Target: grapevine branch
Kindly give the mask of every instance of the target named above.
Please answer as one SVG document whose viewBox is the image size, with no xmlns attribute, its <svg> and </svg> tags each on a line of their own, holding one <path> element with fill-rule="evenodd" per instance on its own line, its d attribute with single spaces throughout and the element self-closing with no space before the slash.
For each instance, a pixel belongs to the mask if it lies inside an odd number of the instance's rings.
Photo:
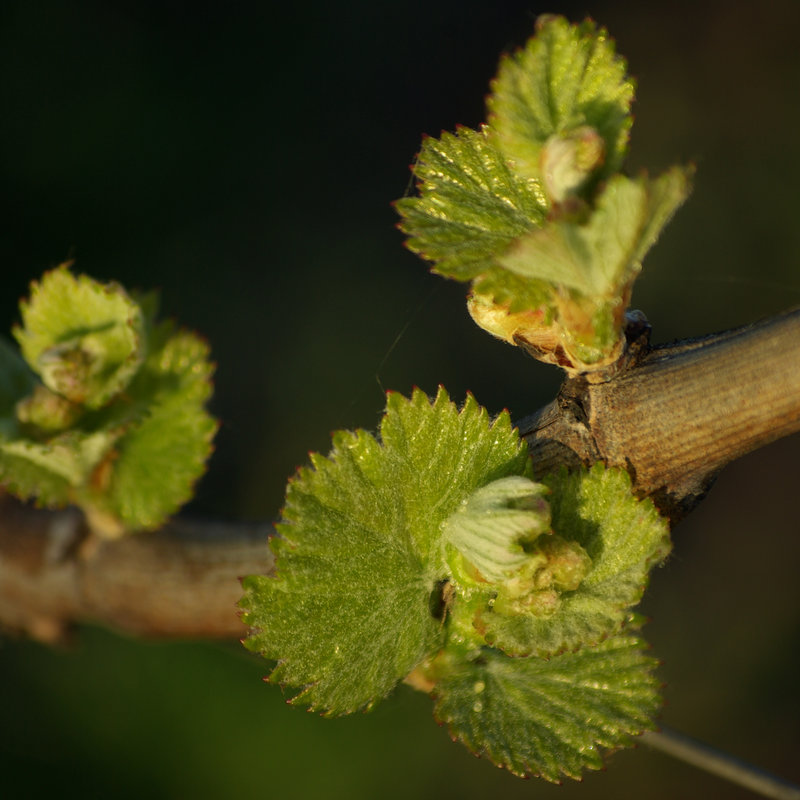
<svg viewBox="0 0 800 800">
<path fill-rule="evenodd" d="M 97 541 L 90 537 L 81 513 L 74 509 L 47 511 L 32 508 L 8 496 L 0 497 L 0 625 L 50 643 L 59 640 L 74 621 L 95 621 L 138 635 L 175 638 L 238 638 L 246 633 L 235 608 L 241 593 L 239 578 L 247 574 L 269 572 L 273 563 L 266 540 L 272 526 L 194 521 L 178 518 L 155 532 L 109 541 Z"/>
<path fill-rule="evenodd" d="M 628 327 L 629 348 L 617 368 L 591 380 L 581 377 L 567 379 L 554 402 L 517 423 L 530 447 L 538 473 L 599 460 L 629 469 L 638 495 L 651 497 L 673 521 L 692 509 L 727 462 L 800 429 L 800 315 L 800 308 L 749 326 L 701 339 L 650 348 L 647 325 L 636 319 Z M 236 610 L 241 575 L 267 573 L 273 566 L 266 542 L 271 526 L 176 520 L 156 532 L 98 543 L 89 537 L 80 514 L 72 509 L 42 512 L 4 496 L 0 500 L 0 626 L 53 641 L 74 621 L 92 620 L 147 637 L 234 638 L 246 633 Z"/>
<path fill-rule="evenodd" d="M 720 470 L 728 463 L 771 442 L 800 430 L 800 308 L 754 324 L 703 338 L 650 348 L 647 343 L 648 325 L 638 320 L 628 327 L 629 346 L 627 361 L 609 374 L 590 381 L 582 377 L 566 380 L 553 403 L 517 423 L 531 450 L 535 470 L 543 475 L 563 465 L 573 466 L 601 461 L 629 470 L 637 495 L 651 497 L 665 515 L 676 522 L 702 499 Z"/>
</svg>

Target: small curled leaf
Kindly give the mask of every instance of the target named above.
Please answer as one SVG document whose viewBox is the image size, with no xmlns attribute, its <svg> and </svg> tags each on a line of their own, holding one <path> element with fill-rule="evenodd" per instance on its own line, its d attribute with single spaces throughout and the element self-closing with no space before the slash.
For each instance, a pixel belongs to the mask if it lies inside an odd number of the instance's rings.
<svg viewBox="0 0 800 800">
<path fill-rule="evenodd" d="M 488 102 L 490 124 L 502 153 L 523 177 L 542 180 L 542 149 L 556 137 L 572 137 L 576 131 L 588 128 L 596 131 L 604 144 L 589 162 L 589 170 L 600 167 L 598 177 L 606 177 L 619 168 L 625 153 L 632 120 L 630 109 L 634 94 L 634 82 L 626 75 L 626 62 L 615 53 L 614 45 L 606 31 L 589 20 L 574 26 L 562 17 L 542 16 L 537 21 L 536 33 L 520 51 L 502 59 Z"/>
<path fill-rule="evenodd" d="M 47 274 L 38 282 L 32 283 L 30 300 L 21 303 L 22 326 L 15 328 L 14 333 L 25 359 L 47 387 L 56 394 L 90 409 L 100 408 L 129 383 L 144 358 L 143 316 L 140 308 L 118 284 L 101 284 L 85 276 L 73 276 L 65 263 Z"/>
<path fill-rule="evenodd" d="M 542 533 L 549 529 L 550 509 L 544 497 L 547 493 L 547 488 L 522 476 L 510 476 L 493 482 L 477 490 L 465 500 L 462 506 L 446 520 L 443 530 L 444 538 L 469 562 L 478 570 L 483 580 L 494 583 L 506 580 L 530 559 L 522 545 L 531 543 Z"/>
</svg>

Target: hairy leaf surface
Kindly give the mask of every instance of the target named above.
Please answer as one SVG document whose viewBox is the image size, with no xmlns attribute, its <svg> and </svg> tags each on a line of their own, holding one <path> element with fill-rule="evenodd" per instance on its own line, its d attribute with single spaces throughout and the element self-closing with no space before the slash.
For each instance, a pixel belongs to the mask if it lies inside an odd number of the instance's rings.
<svg viewBox="0 0 800 800">
<path fill-rule="evenodd" d="M 562 777 L 579 778 L 583 770 L 602 768 L 602 749 L 611 750 L 631 744 L 631 737 L 653 726 L 651 720 L 660 705 L 657 682 L 652 673 L 657 662 L 643 654 L 644 642 L 628 635 L 611 638 L 595 646 L 546 660 L 538 658 L 511 658 L 487 647 L 467 662 L 446 651 L 434 667 L 439 675 L 434 692 L 436 717 L 448 726 L 451 734 L 475 753 L 520 776 L 534 775 L 558 783 Z"/>
<path fill-rule="evenodd" d="M 542 224 L 546 210 L 546 204 L 539 184 L 535 181 L 522 179 L 511 171 L 484 128 L 479 131 L 461 128 L 454 134 L 443 132 L 440 139 L 426 138 L 414 168 L 420 195 L 399 200 L 395 205 L 402 216 L 401 229 L 409 235 L 407 247 L 427 260 L 434 261 L 433 272 L 462 281 L 469 280 L 490 269 L 494 258 L 519 236 Z"/>
</svg>

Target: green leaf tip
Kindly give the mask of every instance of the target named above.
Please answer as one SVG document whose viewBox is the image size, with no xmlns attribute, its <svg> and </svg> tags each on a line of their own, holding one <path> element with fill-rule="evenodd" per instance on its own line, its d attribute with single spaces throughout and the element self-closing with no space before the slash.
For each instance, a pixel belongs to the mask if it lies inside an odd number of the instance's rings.
<svg viewBox="0 0 800 800">
<path fill-rule="evenodd" d="M 155 300 L 145 295 L 140 304 L 118 284 L 102 284 L 84 275 L 73 275 L 65 263 L 31 285 L 31 298 L 21 303 L 22 324 L 13 331 L 28 367 L 7 346 L 0 347 L 0 357 L 10 373 L 0 386 L 0 479 L 10 492 L 50 507 L 73 503 L 84 509 L 93 532 L 110 538 L 130 531 L 157 527 L 191 495 L 193 484 L 204 470 L 217 424 L 204 408 L 210 395 L 212 369 L 206 344 L 191 333 L 174 331 L 172 324 L 154 325 Z"/>
<path fill-rule="evenodd" d="M 620 173 L 631 128 L 634 84 L 606 31 L 589 20 L 574 26 L 561 17 L 548 16 L 538 19 L 535 36 L 519 51 L 502 59 L 487 102 L 490 121 L 477 132 L 466 129 L 425 141 L 414 169 L 420 194 L 396 202 L 409 248 L 433 264 L 432 270 L 448 278 L 472 282 L 467 308 L 476 323 L 497 337 L 573 374 L 601 371 L 617 362 L 625 348 L 625 316 L 642 259 L 689 191 L 691 169 L 674 168 L 655 179 L 626 177 Z"/>
<path fill-rule="evenodd" d="M 540 181 L 549 188 L 551 200 L 561 202 L 570 191 L 580 187 L 596 169 L 596 179 L 602 179 L 619 169 L 625 154 L 632 119 L 630 111 L 635 89 L 634 83 L 626 73 L 626 62 L 618 56 L 606 30 L 596 26 L 590 19 L 574 26 L 559 16 L 543 16 L 537 20 L 536 33 L 520 51 L 502 59 L 488 100 L 489 120 L 501 150 L 521 175 Z M 572 162 L 569 181 L 559 180 L 564 173 L 555 167 L 564 156 L 562 144 L 570 142 L 585 145 L 568 160 Z"/>
</svg>

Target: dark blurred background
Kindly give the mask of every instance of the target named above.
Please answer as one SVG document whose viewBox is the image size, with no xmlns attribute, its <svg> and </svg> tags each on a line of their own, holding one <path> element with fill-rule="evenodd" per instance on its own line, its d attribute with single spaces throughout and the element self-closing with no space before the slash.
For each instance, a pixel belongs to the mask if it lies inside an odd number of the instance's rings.
<svg viewBox="0 0 800 800">
<path fill-rule="evenodd" d="M 0 7 L 0 170 L 2 213 L 0 323 L 9 328 L 30 280 L 68 257 L 85 273 L 132 287 L 160 288 L 163 312 L 208 337 L 218 366 L 213 410 L 222 420 L 216 452 L 189 513 L 260 520 L 277 515 L 286 478 L 311 450 L 327 451 L 330 431 L 342 427 L 376 428 L 385 389 L 433 391 L 442 382 L 458 400 L 469 390 L 491 411 L 523 416 L 551 399 L 561 376 L 480 332 L 465 314 L 463 287 L 435 279 L 403 246 L 390 202 L 410 190 L 409 168 L 422 134 L 478 124 L 499 53 L 523 44 L 540 12 L 559 12 L 577 21 L 588 14 L 610 29 L 639 84 L 629 168 L 659 170 L 677 161 L 697 163 L 696 190 L 648 259 L 633 302 L 650 316 L 657 342 L 731 327 L 800 303 L 800 150 L 797 145 L 800 3 L 777 0 L 681 4 L 449 1 L 324 3 L 72 2 L 7 0 Z M 750 795 L 641 747 L 612 756 L 607 771 L 560 789 L 514 778 L 469 755 L 432 722 L 429 699 L 401 687 L 371 715 L 327 721 L 285 706 L 279 689 L 261 684 L 266 665 L 232 645 L 141 642 L 86 626 L 68 647 L 52 649 L 19 639 L 0 639 L 0 798 L 81 797 L 149 798 L 308 797 L 555 797 L 744 798 Z M 794 436 L 726 469 L 703 507 L 675 530 L 675 555 L 655 576 L 644 604 L 648 637 L 663 665 L 665 722 L 798 781 L 800 522 L 794 505 L 800 441 Z"/>
</svg>

